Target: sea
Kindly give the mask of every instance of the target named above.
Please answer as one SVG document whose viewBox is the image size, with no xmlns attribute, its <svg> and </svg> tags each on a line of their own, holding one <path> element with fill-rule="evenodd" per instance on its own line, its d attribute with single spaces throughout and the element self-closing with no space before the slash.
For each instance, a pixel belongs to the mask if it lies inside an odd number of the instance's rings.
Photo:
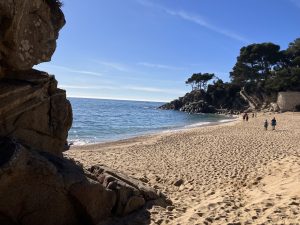
<svg viewBox="0 0 300 225">
<path fill-rule="evenodd" d="M 191 127 L 201 126 L 231 121 L 234 118 L 222 115 L 210 114 L 189 114 L 184 112 L 169 110 L 161 110 L 157 108 L 165 103 L 161 102 L 133 101 L 121 100 L 86 99 L 85 98 L 69 98 L 72 105 L 73 113 L 73 125 L 69 132 L 68 140 L 71 145 L 81 145 L 113 141 L 125 139 L 153 133 L 174 131 L 184 129 Z"/>
</svg>

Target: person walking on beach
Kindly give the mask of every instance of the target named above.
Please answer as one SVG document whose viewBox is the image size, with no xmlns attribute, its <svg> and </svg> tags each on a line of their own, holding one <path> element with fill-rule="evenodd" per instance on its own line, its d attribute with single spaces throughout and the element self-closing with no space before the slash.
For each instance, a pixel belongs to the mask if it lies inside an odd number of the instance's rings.
<svg viewBox="0 0 300 225">
<path fill-rule="evenodd" d="M 264 123 L 264 127 L 266 131 L 268 128 L 268 123 L 267 118 Z"/>
<path fill-rule="evenodd" d="M 248 121 L 249 117 L 247 113 L 246 112 L 245 118 L 248 123 Z"/>
<path fill-rule="evenodd" d="M 246 117 L 246 113 L 244 113 L 243 116 L 243 121 L 245 121 Z"/>
<path fill-rule="evenodd" d="M 271 120 L 272 130 L 275 130 L 275 125 L 276 127 L 277 122 L 275 118 L 275 117 Z"/>
</svg>

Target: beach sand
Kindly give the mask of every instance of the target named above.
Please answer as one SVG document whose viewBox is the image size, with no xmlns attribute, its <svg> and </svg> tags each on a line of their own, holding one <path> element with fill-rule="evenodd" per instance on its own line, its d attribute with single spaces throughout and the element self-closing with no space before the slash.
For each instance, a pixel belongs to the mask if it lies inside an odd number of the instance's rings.
<svg viewBox="0 0 300 225">
<path fill-rule="evenodd" d="M 195 128 L 175 132 L 152 135 L 116 142 L 85 146 L 73 147 L 65 154 L 82 162 L 84 166 L 103 164 L 146 182 L 151 186 L 160 190 L 172 200 L 173 205 L 166 208 L 155 206 L 148 210 L 149 218 L 144 224 L 296 224 L 300 224 L 300 113 L 268 114 L 259 114 L 257 118 L 250 117 L 249 122 L 238 121 L 221 125 Z M 265 119 L 269 120 L 276 116 L 278 125 L 275 131 L 264 130 L 263 125 Z M 114 222 L 128 224 L 142 224 L 142 219 L 130 220 L 126 218 Z"/>
</svg>

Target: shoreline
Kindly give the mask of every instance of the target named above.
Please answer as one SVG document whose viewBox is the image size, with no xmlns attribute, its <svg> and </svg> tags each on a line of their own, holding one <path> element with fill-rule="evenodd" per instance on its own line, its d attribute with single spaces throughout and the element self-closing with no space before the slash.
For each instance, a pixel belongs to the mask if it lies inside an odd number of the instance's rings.
<svg viewBox="0 0 300 225">
<path fill-rule="evenodd" d="M 81 163 L 85 167 L 100 164 L 121 172 L 146 183 L 172 200 L 173 205 L 165 208 L 158 205 L 147 210 L 149 224 L 214 224 L 279 224 L 281 220 L 288 224 L 299 224 L 300 208 L 300 150 L 300 113 L 289 113 L 275 114 L 278 124 L 274 132 L 270 128 L 265 132 L 263 125 L 265 119 L 271 120 L 275 115 L 271 113 L 264 114 L 260 113 L 256 118 L 249 118 L 248 123 L 239 120 L 214 126 L 197 127 L 170 133 L 163 133 L 114 142 L 72 148 L 63 154 Z M 118 225 L 125 221 L 129 224 L 135 224 L 135 217 L 139 222 L 143 216 L 143 211 L 139 211 L 129 217 L 117 219 L 109 224 Z"/>
<path fill-rule="evenodd" d="M 160 135 L 165 135 L 182 132 L 194 129 L 201 128 L 216 126 L 221 126 L 227 124 L 235 123 L 241 121 L 241 117 L 239 116 L 233 116 L 233 119 L 223 119 L 217 122 L 202 122 L 206 124 L 202 124 L 196 123 L 191 125 L 187 125 L 183 127 L 166 130 L 161 130 L 147 133 L 130 137 L 114 140 L 109 140 L 101 142 L 91 143 L 81 144 L 83 145 L 70 144 L 70 150 L 77 149 L 87 149 L 103 145 L 110 145 L 119 144 L 132 143 L 137 142 L 143 139 L 151 138 L 152 137 L 153 138 Z"/>
<path fill-rule="evenodd" d="M 185 131 L 192 129 L 200 128 L 204 127 L 219 126 L 224 124 L 228 124 L 233 123 L 240 121 L 241 117 L 239 116 L 234 115 L 231 119 L 223 119 L 219 121 L 215 122 L 202 122 L 206 124 L 204 124 L 196 125 L 200 123 L 196 123 L 194 124 L 183 126 L 185 127 L 171 129 L 167 130 L 160 130 L 133 136 L 131 137 L 113 140 L 109 140 L 101 142 L 90 143 L 80 144 L 81 145 L 75 144 L 70 144 L 70 150 L 74 149 L 83 148 L 90 146 L 90 147 L 103 145 L 107 144 L 122 143 L 138 141 L 141 139 L 145 138 L 149 138 L 153 136 L 161 135 L 166 134 L 170 134 Z M 72 141 L 69 142 L 72 143 Z"/>
</svg>

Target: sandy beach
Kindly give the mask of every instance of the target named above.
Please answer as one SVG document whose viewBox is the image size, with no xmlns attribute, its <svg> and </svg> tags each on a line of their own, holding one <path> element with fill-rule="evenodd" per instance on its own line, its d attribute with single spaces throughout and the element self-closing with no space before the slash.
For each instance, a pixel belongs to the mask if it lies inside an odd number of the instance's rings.
<svg viewBox="0 0 300 225">
<path fill-rule="evenodd" d="M 101 144 L 81 146 L 74 146 L 64 154 L 78 160 L 85 166 L 90 166 L 96 164 L 103 164 L 145 182 L 169 197 L 173 205 L 166 208 L 155 206 L 148 210 L 150 214 L 149 219 L 145 224 L 281 224 L 300 224 L 300 113 L 260 114 L 255 118 L 250 117 L 249 122 L 237 121 L 215 126 L 193 128 L 176 132 L 151 135 L 115 142 Z M 271 120 L 275 115 L 278 125 L 273 132 L 270 126 L 268 131 L 264 131 L 263 124 L 265 119 Z M 128 224 L 143 224 L 141 219 L 131 220 L 127 219 L 114 222 Z"/>
</svg>

